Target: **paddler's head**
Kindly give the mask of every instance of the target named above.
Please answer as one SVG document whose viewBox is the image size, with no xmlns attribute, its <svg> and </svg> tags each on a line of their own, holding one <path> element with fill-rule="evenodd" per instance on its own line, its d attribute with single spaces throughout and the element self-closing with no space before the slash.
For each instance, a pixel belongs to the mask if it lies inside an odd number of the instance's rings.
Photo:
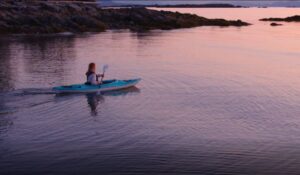
<svg viewBox="0 0 300 175">
<path fill-rule="evenodd" d="M 88 72 L 93 72 L 94 74 L 96 70 L 96 66 L 95 63 L 90 63 L 88 67 Z"/>
</svg>

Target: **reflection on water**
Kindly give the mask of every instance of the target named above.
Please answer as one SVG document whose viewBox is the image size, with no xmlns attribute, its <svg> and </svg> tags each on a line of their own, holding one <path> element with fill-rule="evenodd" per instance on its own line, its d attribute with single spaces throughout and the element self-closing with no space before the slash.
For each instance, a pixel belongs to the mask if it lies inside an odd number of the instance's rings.
<svg viewBox="0 0 300 175">
<path fill-rule="evenodd" d="M 132 87 L 130 88 L 129 88 L 121 90 L 108 92 L 96 93 L 90 93 L 86 94 L 87 101 L 89 106 L 91 110 L 91 115 L 93 116 L 97 116 L 98 114 L 99 109 L 97 109 L 99 105 L 99 104 L 103 103 L 105 99 L 104 96 L 118 96 L 122 95 L 123 96 L 128 94 L 129 93 L 138 93 L 141 91 L 136 87 Z"/>
<path fill-rule="evenodd" d="M 66 77 L 73 70 L 69 68 L 74 62 L 75 57 L 74 44 L 74 37 L 70 36 L 44 36 L 40 37 L 36 36 L 21 36 L 14 39 L 10 38 L 3 38 L 0 42 L 0 52 L 4 55 L 0 57 L 3 64 L 0 65 L 1 71 L 0 76 L 2 77 L 0 83 L 1 87 L 2 87 L 0 91 L 7 91 L 15 88 L 16 84 L 21 86 L 17 86 L 20 88 L 25 87 L 21 85 L 28 87 L 40 87 L 45 85 L 40 82 L 45 82 L 49 85 L 53 83 L 52 77 L 57 77 L 55 81 L 63 82 Z"/>
<path fill-rule="evenodd" d="M 165 31 L 152 31 L 148 33 L 131 33 L 125 30 L 78 36 L 53 35 L 49 36 L 20 36 L 0 37 L 0 43 L 0 174 L 164 174 L 291 174 L 300 175 L 300 118 L 300 51 L 299 23 L 286 23 L 278 28 L 270 27 L 268 23 L 257 21 L 259 18 L 277 15 L 283 17 L 300 13 L 299 9 L 264 9 L 248 8 L 246 9 L 174 9 L 185 11 L 190 10 L 194 13 L 209 17 L 222 17 L 243 19 L 255 24 L 249 27 L 237 28 L 201 27 L 197 28 Z M 95 62 L 99 69 L 103 63 L 111 65 L 105 78 L 127 79 L 139 77 L 144 80 L 135 88 L 99 94 L 54 95 L 50 87 L 84 82 L 86 69 L 89 62 Z"/>
<path fill-rule="evenodd" d="M 96 116 L 97 116 L 98 112 L 97 108 L 98 104 L 104 101 L 104 99 L 102 95 L 98 95 L 97 93 L 94 93 L 90 94 L 86 94 L 87 101 L 89 106 L 91 109 L 91 115 Z"/>
<path fill-rule="evenodd" d="M 87 103 L 91 110 L 91 114 L 92 116 L 96 116 L 98 115 L 98 111 L 101 110 L 101 106 L 98 106 L 102 103 L 104 103 L 105 99 L 104 97 L 107 96 L 115 96 L 113 97 L 120 96 L 125 96 L 131 93 L 140 93 L 140 89 L 136 87 L 131 87 L 129 88 L 128 88 L 120 90 L 110 91 L 105 92 L 89 93 L 85 94 L 87 101 Z M 66 97 L 78 96 L 78 94 L 56 94 L 56 96 L 57 98 L 62 97 Z"/>
<path fill-rule="evenodd" d="M 0 68 L 0 79 L 1 91 L 5 91 L 9 89 L 12 89 L 13 87 L 12 77 L 14 72 L 13 70 L 14 70 L 12 61 L 10 58 L 10 50 L 9 46 L 6 42 L 1 40 L 0 43 L 1 52 L 0 61 L 1 61 Z"/>
</svg>

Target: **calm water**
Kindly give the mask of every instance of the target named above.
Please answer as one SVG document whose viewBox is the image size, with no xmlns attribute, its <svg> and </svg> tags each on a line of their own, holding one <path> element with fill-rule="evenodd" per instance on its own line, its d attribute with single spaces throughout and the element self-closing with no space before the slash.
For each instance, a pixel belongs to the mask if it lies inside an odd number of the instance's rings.
<svg viewBox="0 0 300 175">
<path fill-rule="evenodd" d="M 0 174 L 90 174 L 273 174 L 300 174 L 300 24 L 286 23 L 279 27 L 270 27 L 269 23 L 256 21 L 263 17 L 284 17 L 300 13 L 300 9 L 177 9 L 183 12 L 192 12 L 203 16 L 245 20 L 254 24 L 248 27 L 236 28 L 203 27 L 168 31 L 153 31 L 146 33 L 131 33 L 127 31 L 110 31 L 103 33 L 74 36 L 70 35 L 36 36 L 20 36 L 0 37 L 0 44 Z M 140 77 L 144 80 L 135 88 L 103 94 L 57 95 L 50 92 L 53 86 L 83 82 L 88 62 L 110 65 L 106 78 L 124 79 Z"/>
</svg>

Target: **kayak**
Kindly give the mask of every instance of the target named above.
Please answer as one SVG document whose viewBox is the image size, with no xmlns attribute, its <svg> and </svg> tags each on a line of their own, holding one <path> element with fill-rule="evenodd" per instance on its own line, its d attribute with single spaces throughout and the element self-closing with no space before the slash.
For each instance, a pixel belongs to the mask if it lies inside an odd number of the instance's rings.
<svg viewBox="0 0 300 175">
<path fill-rule="evenodd" d="M 95 85 L 80 84 L 76 84 L 65 86 L 58 86 L 53 88 L 54 91 L 58 93 L 81 93 L 96 92 L 100 92 L 109 91 L 118 90 L 131 87 L 136 85 L 141 79 L 139 77 L 138 79 L 122 80 L 115 80 L 117 79 L 109 80 L 105 80 L 101 83 L 103 84 Z"/>
</svg>

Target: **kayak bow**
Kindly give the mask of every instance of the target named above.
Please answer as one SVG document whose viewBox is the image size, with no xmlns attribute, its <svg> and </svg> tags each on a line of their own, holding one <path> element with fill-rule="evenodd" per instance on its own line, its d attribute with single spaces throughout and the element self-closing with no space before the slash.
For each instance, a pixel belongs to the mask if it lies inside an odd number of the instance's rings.
<svg viewBox="0 0 300 175">
<path fill-rule="evenodd" d="M 111 80 L 107 80 L 103 81 L 103 83 L 99 85 L 95 85 L 77 84 L 65 86 L 58 86 L 53 88 L 54 91 L 60 93 L 81 93 L 94 92 L 98 92 L 109 91 L 118 90 L 131 87 L 136 85 L 141 79 L 139 77 L 138 79 L 122 80 L 117 80 L 115 79 Z"/>
</svg>

